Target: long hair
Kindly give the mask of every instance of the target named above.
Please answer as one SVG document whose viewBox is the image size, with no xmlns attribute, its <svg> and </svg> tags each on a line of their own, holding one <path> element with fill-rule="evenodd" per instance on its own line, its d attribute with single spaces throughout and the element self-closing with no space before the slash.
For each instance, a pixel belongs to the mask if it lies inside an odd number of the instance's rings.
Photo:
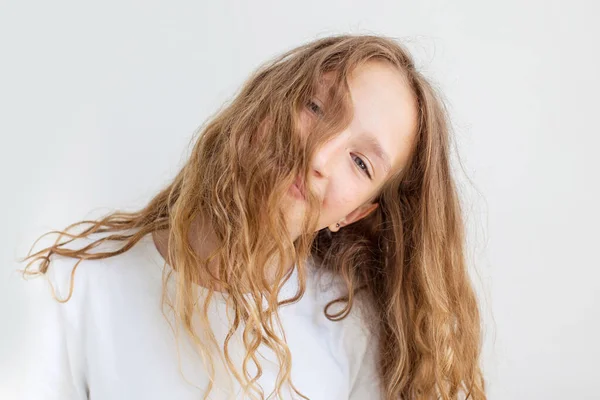
<svg viewBox="0 0 600 400">
<path fill-rule="evenodd" d="M 190 157 L 173 181 L 137 212 L 115 211 L 98 220 L 77 222 L 60 231 L 47 232 L 59 235 L 54 245 L 26 256 L 25 274 L 46 274 L 54 254 L 83 260 L 113 257 L 130 249 L 146 234 L 169 228 L 168 259 L 175 270 L 176 292 L 173 301 L 163 295 L 204 360 L 211 379 L 204 396 L 208 399 L 214 376 L 214 361 L 210 349 L 217 345 L 206 314 L 216 286 L 223 289 L 234 315 L 221 357 L 248 397 L 262 399 L 266 395 L 257 383 L 262 371 L 257 352 L 260 345 L 266 345 L 278 356 L 279 368 L 274 395 L 279 396 L 285 382 L 300 396 L 306 399 L 291 381 L 291 353 L 280 330 L 279 306 L 299 300 L 305 291 L 307 260 L 342 277 L 348 291 L 336 301 L 345 305 L 343 310 L 330 315 L 328 306 L 322 311 L 333 321 L 346 318 L 361 293 L 373 304 L 373 319 L 378 329 L 379 372 L 387 399 L 485 398 L 484 383 L 479 364 L 481 324 L 476 297 L 467 272 L 464 223 L 450 164 L 450 130 L 447 112 L 440 95 L 418 70 L 407 50 L 394 39 L 375 35 L 338 35 L 318 39 L 284 53 L 258 68 L 242 87 L 238 94 L 200 129 Z M 416 137 L 408 166 L 390 177 L 374 198 L 380 205 L 370 215 L 333 233 L 327 228 L 317 230 L 319 200 L 313 192 L 307 190 L 307 212 L 301 236 L 292 241 L 285 224 L 283 198 L 299 173 L 308 181 L 311 157 L 322 144 L 345 128 L 353 118 L 348 78 L 354 69 L 369 60 L 389 62 L 404 76 L 414 96 L 418 115 Z M 324 117 L 315 121 L 308 136 L 299 134 L 299 114 L 314 95 L 323 73 L 335 72 Z M 206 260 L 198 257 L 187 240 L 191 222 L 198 217 L 209 222 L 218 239 L 219 246 Z M 294 298 L 278 301 L 279 290 L 291 275 L 280 261 L 289 257 L 296 262 L 299 288 Z M 234 365 L 228 350 L 229 338 L 241 327 L 246 354 L 241 365 Z M 75 239 L 92 237 L 96 233 L 105 234 L 80 249 L 66 248 Z M 98 253 L 91 250 L 108 240 L 123 243 L 118 250 Z M 194 282 L 202 282 L 209 294 L 199 303 Z M 274 279 L 268 282 L 266 266 L 276 264 Z M 213 259 L 219 263 L 215 273 L 208 269 L 208 264 Z M 191 322 L 198 313 L 200 328 Z M 199 331 L 210 333 L 201 339 Z M 37 271 L 30 268 L 38 260 Z M 86 227 L 75 233 L 74 227 Z"/>
</svg>

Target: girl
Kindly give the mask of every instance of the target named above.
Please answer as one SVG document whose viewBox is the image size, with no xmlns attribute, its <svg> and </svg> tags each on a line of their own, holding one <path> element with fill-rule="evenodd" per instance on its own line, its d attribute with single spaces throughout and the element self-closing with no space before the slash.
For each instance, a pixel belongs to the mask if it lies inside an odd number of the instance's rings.
<svg viewBox="0 0 600 400">
<path fill-rule="evenodd" d="M 25 273 L 48 276 L 56 300 L 43 313 L 35 384 L 30 385 L 36 399 L 208 399 L 245 398 L 376 399 L 486 398 L 479 363 L 481 319 L 464 258 L 464 225 L 449 162 L 449 125 L 443 104 L 427 80 L 417 71 L 407 50 L 391 38 L 367 35 L 342 35 L 323 38 L 293 49 L 266 64 L 250 77 L 234 100 L 201 129 L 190 158 L 172 182 L 138 212 L 114 212 L 98 220 L 78 222 L 59 232 L 55 243 L 26 257 Z"/>
</svg>

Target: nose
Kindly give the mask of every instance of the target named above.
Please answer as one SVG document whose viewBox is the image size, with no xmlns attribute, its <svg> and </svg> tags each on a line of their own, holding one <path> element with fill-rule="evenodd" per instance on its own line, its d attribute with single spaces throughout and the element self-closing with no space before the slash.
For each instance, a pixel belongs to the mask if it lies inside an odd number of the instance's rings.
<svg viewBox="0 0 600 400">
<path fill-rule="evenodd" d="M 312 176 L 317 180 L 322 180 L 330 177 L 331 173 L 335 166 L 338 155 L 342 153 L 345 149 L 346 143 L 345 145 L 346 138 L 344 133 L 337 135 L 321 145 L 315 153 L 311 164 L 312 170 Z"/>
</svg>

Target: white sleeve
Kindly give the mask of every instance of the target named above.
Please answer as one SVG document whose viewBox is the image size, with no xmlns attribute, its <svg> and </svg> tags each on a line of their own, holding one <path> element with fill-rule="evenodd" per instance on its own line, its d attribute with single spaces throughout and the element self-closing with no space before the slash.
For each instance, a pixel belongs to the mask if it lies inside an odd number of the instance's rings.
<svg viewBox="0 0 600 400">
<path fill-rule="evenodd" d="M 81 338 L 78 334 L 68 316 L 77 308 L 77 304 L 71 304 L 75 299 L 71 299 L 66 303 L 60 303 L 53 297 L 48 280 L 43 275 L 29 280 L 25 283 L 29 297 L 28 326 L 24 336 L 28 344 L 27 359 L 27 368 L 21 394 L 23 400 L 36 400 L 40 399 L 49 400 L 79 400 L 88 399 L 83 370 L 83 359 L 80 348 Z M 52 261 L 48 273 L 48 277 L 57 291 L 57 296 L 63 298 L 68 291 L 68 277 L 70 270 L 66 271 L 67 265 L 55 265 Z M 57 276 L 61 277 L 58 283 Z M 54 271 L 55 266 L 59 271 Z"/>
<path fill-rule="evenodd" d="M 351 368 L 351 387 L 348 400 L 377 400 L 384 399 L 384 392 L 379 375 L 379 335 L 380 326 L 373 317 L 375 314 L 372 303 L 365 298 L 357 298 L 356 302 L 349 317 L 354 323 L 351 330 L 346 337 L 348 341 L 347 346 L 354 355 Z"/>
<path fill-rule="evenodd" d="M 378 347 L 377 338 L 374 336 L 370 336 L 368 340 L 364 355 L 349 396 L 349 400 L 375 400 L 384 399 L 384 394 L 379 375 L 377 362 L 378 356 L 377 351 Z"/>
</svg>

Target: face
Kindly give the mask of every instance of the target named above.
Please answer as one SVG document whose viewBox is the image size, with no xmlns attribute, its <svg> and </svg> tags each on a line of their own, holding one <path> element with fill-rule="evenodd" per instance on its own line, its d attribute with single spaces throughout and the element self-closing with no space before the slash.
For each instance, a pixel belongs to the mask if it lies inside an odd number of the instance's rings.
<svg viewBox="0 0 600 400">
<path fill-rule="evenodd" d="M 336 231 L 366 216 L 376 208 L 378 204 L 368 202 L 385 183 L 388 177 L 405 166 L 410 155 L 416 128 L 417 114 L 414 97 L 400 72 L 391 65 L 380 61 L 370 61 L 355 70 L 349 78 L 349 85 L 354 111 L 353 120 L 345 129 L 326 143 L 316 152 L 311 164 L 311 174 L 307 185 L 321 198 L 321 211 L 317 230 L 327 227 L 332 231 Z M 318 118 L 326 103 L 327 84 L 329 75 L 325 75 L 321 86 L 313 99 L 300 113 L 300 128 L 302 134 L 308 134 L 308 127 L 312 118 Z M 288 192 L 291 204 L 288 223 L 293 239 L 299 235 L 303 217 L 307 204 L 296 187 L 292 186 Z"/>
</svg>

